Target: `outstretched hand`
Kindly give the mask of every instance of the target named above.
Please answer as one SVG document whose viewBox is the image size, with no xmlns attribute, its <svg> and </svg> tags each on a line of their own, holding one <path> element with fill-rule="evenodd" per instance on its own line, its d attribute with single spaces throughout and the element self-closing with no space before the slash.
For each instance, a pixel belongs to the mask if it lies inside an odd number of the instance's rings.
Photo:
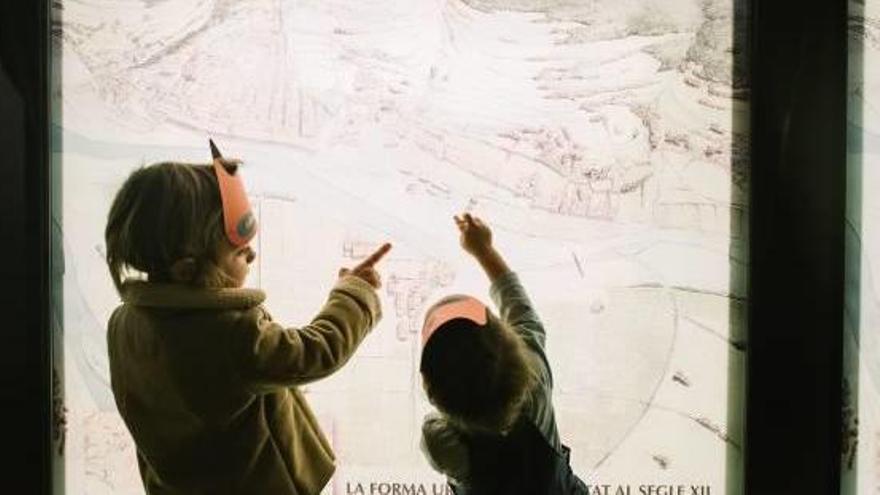
<svg viewBox="0 0 880 495">
<path fill-rule="evenodd" d="M 492 243 L 492 231 L 481 219 L 465 212 L 462 216 L 455 215 L 454 219 L 460 233 L 460 242 L 463 249 L 474 257 L 483 269 L 492 283 L 510 270 L 500 253 L 495 249 Z"/>
<path fill-rule="evenodd" d="M 381 278 L 374 266 L 379 261 L 389 252 L 392 247 L 390 243 L 386 243 L 381 246 L 373 253 L 351 269 L 342 267 L 339 271 L 339 278 L 348 275 L 352 275 L 362 279 L 368 283 L 376 289 L 381 288 Z"/>
<path fill-rule="evenodd" d="M 492 233 L 490 228 L 478 217 L 473 216 L 469 213 L 465 213 L 461 216 L 455 215 L 454 219 L 460 233 L 460 243 L 463 249 L 472 255 L 478 257 L 488 252 L 492 247 Z"/>
</svg>

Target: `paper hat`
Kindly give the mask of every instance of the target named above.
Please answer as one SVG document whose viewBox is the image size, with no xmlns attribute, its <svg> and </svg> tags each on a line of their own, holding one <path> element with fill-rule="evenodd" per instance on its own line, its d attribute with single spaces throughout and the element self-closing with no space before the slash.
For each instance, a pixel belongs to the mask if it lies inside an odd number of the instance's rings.
<svg viewBox="0 0 880 495">
<path fill-rule="evenodd" d="M 218 181 L 222 204 L 225 233 L 230 243 L 236 246 L 242 246 L 249 242 L 257 232 L 257 221 L 252 213 L 241 176 L 235 170 L 229 171 L 223 163 L 221 154 L 213 140 L 209 140 L 213 160 L 213 164 Z"/>
<path fill-rule="evenodd" d="M 485 305 L 475 298 L 468 296 L 463 296 L 463 298 L 450 301 L 435 307 L 428 314 L 422 330 L 422 346 L 424 347 L 432 335 L 444 324 L 454 319 L 463 318 L 471 321 L 481 326 L 486 325 L 488 317 L 487 315 L 488 311 Z"/>
</svg>

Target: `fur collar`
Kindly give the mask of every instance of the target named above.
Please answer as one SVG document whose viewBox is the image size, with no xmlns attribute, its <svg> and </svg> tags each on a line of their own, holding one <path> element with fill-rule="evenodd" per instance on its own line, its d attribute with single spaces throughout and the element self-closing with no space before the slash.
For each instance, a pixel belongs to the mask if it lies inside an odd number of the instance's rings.
<svg viewBox="0 0 880 495">
<path fill-rule="evenodd" d="M 180 284 L 158 283 L 153 283 L 141 281 L 130 281 L 123 284 L 122 297 L 124 302 L 138 306 L 178 308 L 231 309 L 244 309 L 256 306 L 262 303 L 266 297 L 264 292 L 258 289 L 236 288 L 206 288 L 194 287 Z"/>
</svg>

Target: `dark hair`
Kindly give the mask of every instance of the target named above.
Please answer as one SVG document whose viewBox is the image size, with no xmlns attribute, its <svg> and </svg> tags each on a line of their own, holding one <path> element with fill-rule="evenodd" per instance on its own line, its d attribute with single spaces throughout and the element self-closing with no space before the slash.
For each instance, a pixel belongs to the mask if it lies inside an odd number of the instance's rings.
<svg viewBox="0 0 880 495">
<path fill-rule="evenodd" d="M 221 199 L 216 175 L 213 166 L 165 162 L 139 168 L 131 173 L 117 193 L 111 206 L 105 231 L 106 259 L 113 282 L 120 293 L 131 270 L 145 274 L 150 281 L 171 282 L 171 266 L 176 261 L 189 257 L 195 261 L 195 272 L 189 282 L 194 285 L 207 286 L 217 285 L 222 275 L 215 264 L 217 244 L 224 237 Z"/>
<path fill-rule="evenodd" d="M 537 379 L 530 362 L 525 345 L 518 335 L 487 309 L 487 323 L 482 326 L 468 319 L 458 318 L 446 322 L 435 331 L 423 348 L 420 368 L 427 395 L 439 410 L 466 428 L 495 432 L 504 431 L 513 425 Z"/>
</svg>

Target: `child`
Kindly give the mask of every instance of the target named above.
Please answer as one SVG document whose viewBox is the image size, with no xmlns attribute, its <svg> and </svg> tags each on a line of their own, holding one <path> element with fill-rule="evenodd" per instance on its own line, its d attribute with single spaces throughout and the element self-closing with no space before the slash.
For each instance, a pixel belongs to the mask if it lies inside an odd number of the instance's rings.
<svg viewBox="0 0 880 495">
<path fill-rule="evenodd" d="M 441 299 L 428 310 L 422 332 L 423 348 L 420 367 L 426 395 L 442 414 L 429 414 L 423 423 L 422 448 L 432 467 L 446 475 L 455 494 L 586 494 L 586 485 L 572 473 L 569 463 L 569 449 L 559 441 L 552 402 L 552 374 L 544 351 L 545 339 L 544 328 L 518 279 L 492 245 L 492 231 L 478 218 L 466 214 L 455 218 L 462 247 L 479 262 L 491 282 L 490 293 L 499 310 L 498 317 L 477 299 L 462 294 Z"/>
<path fill-rule="evenodd" d="M 123 302 L 110 316 L 108 338 L 111 383 L 117 407 L 136 444 L 139 469 L 147 494 L 318 494 L 334 472 L 334 455 L 298 386 L 327 376 L 343 366 L 382 315 L 376 289 L 380 287 L 380 276 L 373 267 L 391 248 L 386 244 L 353 269 L 343 269 L 324 306 L 307 326 L 288 329 L 273 321 L 262 305 L 266 295 L 260 290 L 242 288 L 255 253 L 249 244 L 257 229 L 235 161 L 222 160 L 212 142 L 214 165 L 156 164 L 134 171 L 125 182 L 112 204 L 105 232 L 109 270 Z M 133 269 L 147 277 L 137 281 L 127 275 Z"/>
</svg>

